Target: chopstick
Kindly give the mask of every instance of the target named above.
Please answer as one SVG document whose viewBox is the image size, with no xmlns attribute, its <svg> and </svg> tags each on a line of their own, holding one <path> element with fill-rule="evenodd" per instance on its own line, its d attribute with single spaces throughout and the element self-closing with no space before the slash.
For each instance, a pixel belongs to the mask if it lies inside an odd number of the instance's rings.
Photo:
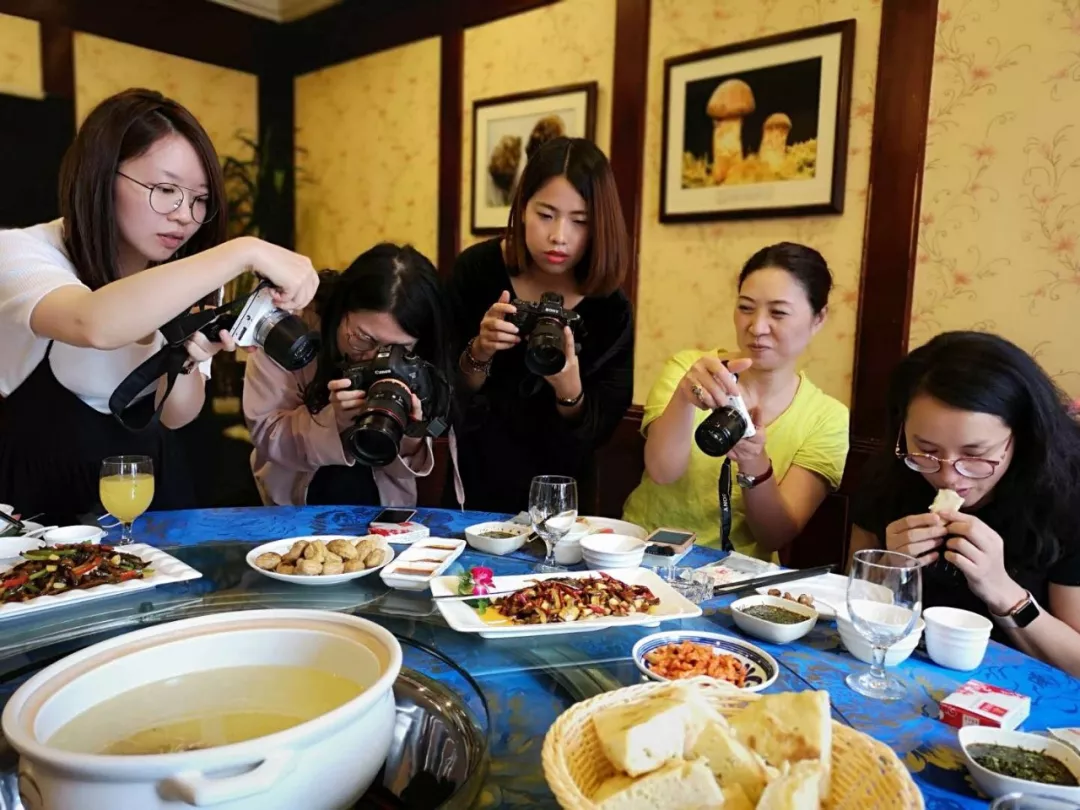
<svg viewBox="0 0 1080 810">
<path fill-rule="evenodd" d="M 728 583 L 714 587 L 713 597 L 750 589 L 756 589 L 768 585 L 778 584 L 805 579 L 834 571 L 835 564 L 830 564 L 807 569 L 788 571 L 776 574 L 771 574 L 737 582 Z"/>
</svg>

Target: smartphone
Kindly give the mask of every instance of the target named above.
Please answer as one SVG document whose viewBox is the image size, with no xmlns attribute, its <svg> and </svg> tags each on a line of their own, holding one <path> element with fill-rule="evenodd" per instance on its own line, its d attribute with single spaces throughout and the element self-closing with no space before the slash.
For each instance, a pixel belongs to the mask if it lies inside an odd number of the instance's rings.
<svg viewBox="0 0 1080 810">
<path fill-rule="evenodd" d="M 646 553 L 662 556 L 673 556 L 689 549 L 696 539 L 696 533 L 687 531 L 665 528 L 659 528 L 646 538 L 647 546 Z"/>
<path fill-rule="evenodd" d="M 388 508 L 383 510 L 371 521 L 371 525 L 398 525 L 408 523 L 415 515 L 417 510 L 406 508 Z"/>
</svg>

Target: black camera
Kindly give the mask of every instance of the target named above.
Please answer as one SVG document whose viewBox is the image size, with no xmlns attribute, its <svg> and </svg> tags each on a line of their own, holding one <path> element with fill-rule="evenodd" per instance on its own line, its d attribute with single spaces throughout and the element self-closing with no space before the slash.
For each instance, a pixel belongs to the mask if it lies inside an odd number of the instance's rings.
<svg viewBox="0 0 1080 810">
<path fill-rule="evenodd" d="M 714 410 L 698 427 L 695 432 L 695 439 L 698 446 L 703 452 L 712 457 L 726 456 L 734 446 L 743 438 L 750 438 L 756 434 L 756 428 L 745 404 L 740 396 L 728 396 L 728 405 Z"/>
<path fill-rule="evenodd" d="M 506 320 L 518 328 L 520 338 L 528 337 L 525 358 L 526 367 L 537 376 L 550 376 L 562 370 L 566 362 L 563 330 L 568 325 L 577 337 L 583 321 L 579 314 L 563 307 L 564 297 L 558 293 L 544 292 L 539 303 L 514 299 L 511 303 L 517 311 L 506 316 Z"/>
<path fill-rule="evenodd" d="M 166 341 L 173 346 L 180 346 L 197 331 L 216 342 L 222 329 L 228 331 L 239 347 L 258 347 L 285 370 L 296 371 L 309 364 L 318 354 L 320 339 L 318 333 L 310 330 L 300 317 L 274 307 L 270 283 L 263 281 L 248 296 L 223 305 L 180 316 L 161 328 Z"/>
<path fill-rule="evenodd" d="M 407 435 L 416 439 L 427 435 L 438 437 L 447 430 L 450 399 L 449 384 L 433 365 L 398 345 L 378 347 L 372 359 L 344 366 L 341 377 L 351 380 L 351 390 L 367 391 L 365 401 L 353 424 L 341 434 L 343 444 L 356 460 L 368 466 L 386 466 L 399 455 L 402 438 Z M 419 422 L 413 420 L 411 394 L 416 394 L 426 418 Z"/>
</svg>

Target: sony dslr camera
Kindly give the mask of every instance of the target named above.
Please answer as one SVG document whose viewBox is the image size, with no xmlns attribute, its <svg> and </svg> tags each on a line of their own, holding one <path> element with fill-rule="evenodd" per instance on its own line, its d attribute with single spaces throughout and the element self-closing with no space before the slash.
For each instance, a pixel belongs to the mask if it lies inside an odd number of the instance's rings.
<svg viewBox="0 0 1080 810">
<path fill-rule="evenodd" d="M 358 462 L 369 466 L 386 466 L 398 456 L 403 435 L 418 438 L 426 436 L 438 437 L 447 430 L 450 401 L 450 385 L 433 365 L 398 345 L 378 347 L 371 359 L 348 365 L 342 369 L 342 377 L 351 380 L 351 390 L 366 391 L 366 398 L 352 425 L 341 434 L 343 445 Z M 412 404 L 410 392 L 417 395 L 426 418 L 419 423 L 412 419 Z"/>
<path fill-rule="evenodd" d="M 525 361 L 527 369 L 538 376 L 550 376 L 562 370 L 566 362 L 563 331 L 566 326 L 570 326 L 576 338 L 582 325 L 582 319 L 579 314 L 563 307 L 564 297 L 558 293 L 544 292 L 539 303 L 514 299 L 511 303 L 517 311 L 507 315 L 506 320 L 517 327 L 521 338 L 527 338 Z"/>
<path fill-rule="evenodd" d="M 726 456 L 741 439 L 753 437 L 757 433 L 751 416 L 741 396 L 728 396 L 728 405 L 715 409 L 695 430 L 695 439 L 698 446 L 703 452 L 712 457 Z"/>
<path fill-rule="evenodd" d="M 217 341 L 221 330 L 228 331 L 239 347 L 258 347 L 286 371 L 297 371 L 310 363 L 318 353 L 320 341 L 318 333 L 310 330 L 300 317 L 274 307 L 270 282 L 262 281 L 248 296 L 229 303 L 180 316 L 161 328 L 166 341 L 172 346 L 180 346 L 198 330 L 212 341 Z"/>
</svg>

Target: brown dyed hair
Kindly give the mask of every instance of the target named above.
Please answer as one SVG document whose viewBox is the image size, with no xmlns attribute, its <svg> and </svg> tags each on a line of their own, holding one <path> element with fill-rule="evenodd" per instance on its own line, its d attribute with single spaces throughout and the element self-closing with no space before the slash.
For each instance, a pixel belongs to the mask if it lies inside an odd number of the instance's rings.
<svg viewBox="0 0 1080 810">
<path fill-rule="evenodd" d="M 586 139 L 561 137 L 544 143 L 527 162 L 513 200 L 507 228 L 507 264 L 510 275 L 517 275 L 527 266 L 530 259 L 526 243 L 524 218 L 527 203 L 547 181 L 555 177 L 565 177 L 586 202 L 588 213 L 589 242 L 583 257 L 573 270 L 581 293 L 588 296 L 607 296 L 619 288 L 625 276 L 630 258 L 628 236 L 613 174 L 606 156 L 596 145 Z"/>
<path fill-rule="evenodd" d="M 213 218 L 201 225 L 188 242 L 177 251 L 175 258 L 193 255 L 225 241 L 227 221 L 223 178 L 217 154 L 205 130 L 185 107 L 155 91 L 144 89 L 129 89 L 104 100 L 90 112 L 64 156 L 60 172 L 59 206 L 64 222 L 65 244 L 80 280 L 93 291 L 119 278 L 118 230 L 115 209 L 114 188 L 119 164 L 142 154 L 161 138 L 174 133 L 184 137 L 196 151 L 206 171 L 210 209 L 216 211 Z"/>
</svg>

